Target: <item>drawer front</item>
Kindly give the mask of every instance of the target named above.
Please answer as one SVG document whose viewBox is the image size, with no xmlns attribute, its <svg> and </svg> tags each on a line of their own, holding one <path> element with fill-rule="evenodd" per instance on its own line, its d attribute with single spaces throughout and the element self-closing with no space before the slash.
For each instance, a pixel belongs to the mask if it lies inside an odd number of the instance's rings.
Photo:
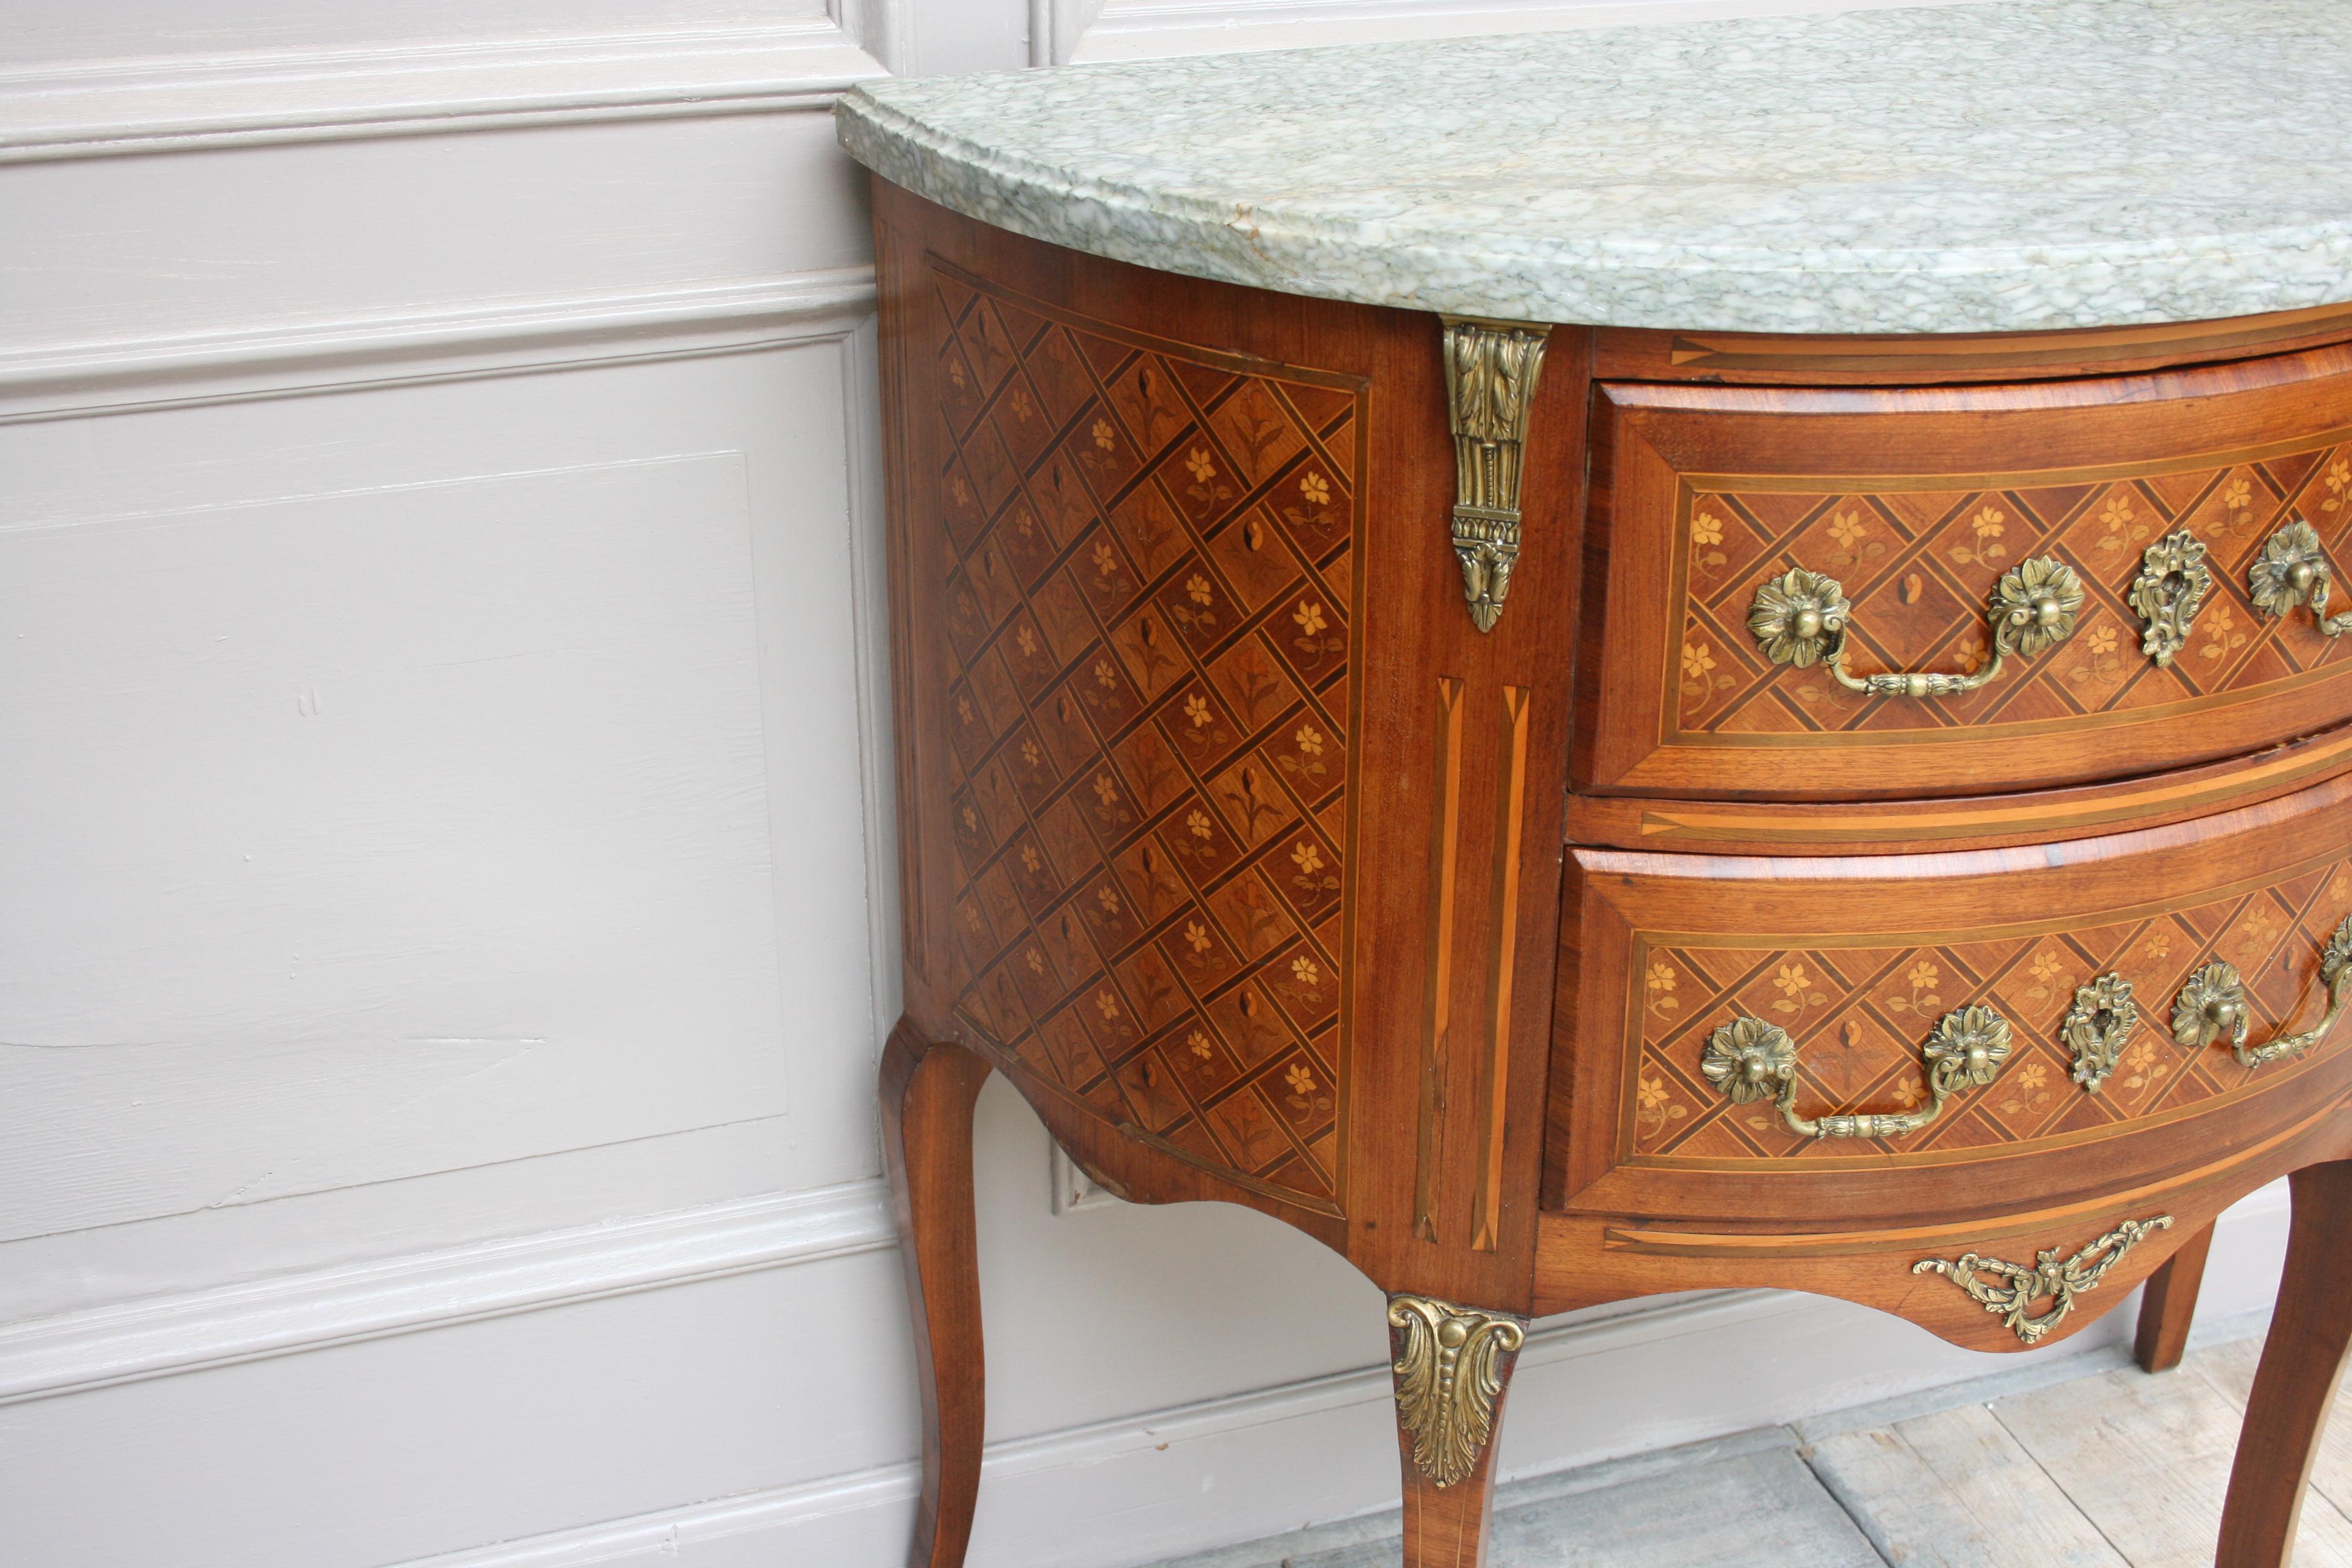
<svg viewBox="0 0 2352 1568">
<path fill-rule="evenodd" d="M 1592 791 L 1705 797 L 1822 800 L 1982 793 L 2119 778 L 2250 752 L 2352 718 L 2352 636 L 2329 636 L 2310 601 L 2325 587 L 2330 613 L 2352 606 L 2334 572 L 2352 562 L 2352 360 L 2331 349 L 2163 375 L 2012 386 L 1890 391 L 1604 385 L 1598 390 L 1593 531 L 1607 564 L 1591 581 L 1577 778 Z M 1912 672 L 1931 677 L 1897 692 L 1849 687 Z"/>
<path fill-rule="evenodd" d="M 2332 1028 L 2290 1050 L 2284 1044 L 2332 1017 L 2330 978 L 2352 985 L 2352 781 L 2337 780 L 2273 803 L 2179 826 L 2022 850 L 1928 856 L 1776 860 L 1575 851 L 1581 933 L 1562 976 L 1572 988 L 1555 1071 L 1556 1199 L 1626 1213 L 1759 1215 L 1769 1211 L 1822 1225 L 1851 1207 L 1918 1212 L 2069 1190 L 2110 1191 L 2257 1142 L 2330 1094 L 2348 1056 Z M 1973 1045 L 1987 1054 L 1971 1076 L 1965 1055 Z M 2184 995 L 2191 1037 L 2175 1033 Z M 1988 1160 L 2008 1173 L 1987 1184 Z"/>
</svg>

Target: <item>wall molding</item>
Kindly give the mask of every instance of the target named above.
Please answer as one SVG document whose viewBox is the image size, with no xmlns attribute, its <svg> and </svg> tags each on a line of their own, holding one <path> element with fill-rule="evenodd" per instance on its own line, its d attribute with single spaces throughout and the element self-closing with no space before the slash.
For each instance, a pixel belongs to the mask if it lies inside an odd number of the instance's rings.
<svg viewBox="0 0 2352 1568">
<path fill-rule="evenodd" d="M 1390 1369 L 1379 1364 L 1243 1394 L 988 1445 L 984 1459 L 984 1497 L 1065 1478 L 1075 1482 L 1120 1462 L 1163 1456 L 1181 1444 L 1358 1413 L 1385 1426 L 1392 1393 Z M 411 1562 L 397 1568 L 562 1568 L 626 1560 L 641 1552 L 692 1555 L 692 1549 L 730 1536 L 797 1531 L 849 1511 L 887 1510 L 895 1514 L 911 1506 L 920 1489 L 920 1467 L 909 1462 Z M 1780 1291 L 1738 1290 L 1639 1305 L 1606 1318 L 1550 1325 L 1531 1331 L 1518 1359 L 1518 1378 L 1538 1368 L 1692 1334 L 1738 1333 L 1744 1327 L 1787 1313 L 1790 1298 Z M 997 1510 L 1052 1531 L 1074 1516 L 1024 1508 Z M 1299 1455 L 1317 1451 L 1310 1441 L 1294 1448 Z M 1376 1480 L 1384 1489 L 1391 1479 L 1385 1470 Z M 975 1545 L 976 1562 L 988 1543 Z"/>
<path fill-rule="evenodd" d="M 0 1328 L 0 1404 L 11 1404 L 591 1300 L 888 1249 L 897 1239 L 885 1183 L 866 1182 L 315 1272 Z M 975 1568 L 1018 1563 L 1047 1568 L 1154 1560 L 1216 1543 L 1217 1532 L 1264 1533 L 1392 1507 L 1393 1450 L 1389 1370 L 1381 1364 L 992 1444 L 986 1458 L 989 1531 L 975 1551 Z M 1511 1479 L 1817 1413 L 1822 1390 L 1855 1378 L 1854 1357 L 1905 1366 L 1909 1380 L 1877 1376 L 1864 1401 L 1967 1374 L 1981 1357 L 1922 1348 L 1917 1332 L 1866 1310 L 1778 1290 L 1738 1290 L 1643 1300 L 1536 1329 L 1520 1356 L 1514 1425 L 1546 1429 L 1576 1421 L 1577 1390 L 1619 1408 L 1630 1388 L 1657 1393 L 1634 1423 L 1605 1419 L 1605 1453 L 1553 1439 L 1536 1464 L 1505 1461 Z M 901 1552 L 920 1471 L 908 1460 L 412 1561 L 403 1568 L 583 1568 L 592 1563 L 748 1565 L 783 1561 L 881 1562 Z M 2263 1306 L 2287 1218 L 2286 1193 L 2277 1183 L 2223 1215 L 2205 1317 L 2225 1317 Z M 1667 1375 L 1692 1357 L 1757 1342 L 1779 1347 L 1766 1365 L 1746 1361 L 1739 1401 Z M 2080 1354 L 2126 1342 L 2132 1319 L 2127 1300 L 2063 1351 Z M 1869 1324 L 1894 1329 L 1904 1354 L 1855 1339 Z M 1202 1513 L 1200 1498 L 1213 1490 L 1232 1512 Z"/>
<path fill-rule="evenodd" d="M 824 110 L 851 84 L 888 74 L 881 64 L 834 20 L 815 19 L 752 28 L 630 33 L 558 40 L 525 39 L 359 49 L 273 51 L 238 56 L 79 64 L 0 74 L 0 163 L 259 144 L 319 142 L 619 120 Z"/>
<path fill-rule="evenodd" d="M 618 361 L 698 355 L 845 338 L 871 315 L 876 297 L 873 269 L 860 265 L 736 283 L 552 297 L 436 311 L 376 315 L 235 331 L 0 351 L 0 424 L 416 382 L 454 379 Z"/>
<path fill-rule="evenodd" d="M 0 1328 L 0 1405 L 642 1291 L 893 1248 L 898 1240 L 887 1184 L 869 1181 L 298 1274 L 80 1311 Z"/>
<path fill-rule="evenodd" d="M 1394 1513 L 1394 1446 L 1390 1369 L 1378 1364 L 1216 1399 L 988 1445 L 984 1460 L 982 1525 L 973 1545 L 972 1568 L 1073 1568 L 1152 1562 L 1311 1522 L 1363 1520 L 1366 1539 L 1383 1538 L 1377 1517 Z M 1601 1419 L 1609 1449 L 1549 1453 L 1536 1464 L 1514 1463 L 1507 1427 L 1503 1480 L 1522 1480 L 1773 1425 L 1795 1413 L 1814 1415 L 1805 1393 L 1852 1376 L 1851 1336 L 1792 1331 L 1827 1309 L 1858 1323 L 1889 1322 L 1871 1310 L 1779 1290 L 1746 1289 L 1661 1298 L 1535 1329 L 1520 1355 L 1514 1384 L 1513 1420 L 1521 1426 L 1558 1418 L 1581 1388 L 1657 1387 L 1657 1407 Z M 410 1562 L 397 1568 L 587 1568 L 587 1564 L 746 1568 L 780 1562 L 887 1562 L 902 1555 L 921 1473 L 909 1461 Z M 1711 1362 L 1717 1347 L 1772 1343 L 1765 1363 L 1739 1355 L 1746 1397 L 1731 1411 L 1706 1385 L 1676 1387 L 1660 1374 L 1695 1355 Z M 2126 1356 L 2133 1316 L 2128 1300 L 2061 1350 L 2007 1366 L 2011 1376 L 2051 1378 L 2063 1358 Z M 2284 1190 L 2273 1187 L 2247 1199 L 2221 1222 L 2224 1249 L 2273 1254 L 2286 1217 Z M 1946 1352 L 1944 1371 L 1864 1394 L 1861 1402 L 1979 1375 L 1989 1357 Z M 2233 1289 L 2215 1289 L 2203 1319 L 2240 1318 L 2262 1305 Z M 1233 1495 L 1240 1477 L 1253 1495 Z"/>
<path fill-rule="evenodd" d="M 1388 1367 L 1374 1366 L 989 1445 L 973 1568 L 1092 1568 L 1166 1559 L 1234 1538 L 1395 1510 L 1395 1440 Z M 1853 1380 L 1855 1353 L 1929 1374 L 1877 1378 L 1878 1388 L 1829 1405 L 1862 1404 L 1980 1374 L 1988 1361 L 2019 1377 L 2052 1374 L 2055 1358 L 2127 1355 L 2134 1306 L 2128 1298 L 2060 1350 L 2021 1361 L 1922 1347 L 1923 1333 L 1902 1325 L 1889 1343 L 1869 1334 L 1892 1321 L 1873 1310 L 1781 1290 L 1725 1290 L 1655 1300 L 1535 1329 L 1519 1358 L 1511 1413 L 1517 1428 L 1558 1419 L 1581 1389 L 1608 1400 L 1642 1388 L 1659 1395 L 1631 1420 L 1601 1417 L 1611 1448 L 1550 1452 L 1533 1465 L 1513 1460 L 1506 1428 L 1506 1482 L 1821 1414 L 1820 1388 Z M 910 1461 L 402 1563 L 399 1568 L 586 1568 L 593 1563 L 753 1568 L 778 1561 L 899 1561 L 922 1475 Z M 2200 1321 L 2235 1321 L 2265 1310 L 2286 1227 L 2286 1186 L 2274 1182 L 2221 1216 L 2215 1251 L 2226 1272 L 2210 1275 Z M 1728 1402 L 1713 1384 L 1679 1383 L 1660 1373 L 1727 1347 L 1762 1342 L 1777 1347 L 1766 1361 L 1722 1351 L 1740 1368 L 1740 1400 Z M 1334 1464 L 1351 1472 L 1334 1484 Z"/>
<path fill-rule="evenodd" d="M 1157 1561 L 1315 1521 L 1371 1518 L 1394 1510 L 1394 1446 L 1389 1369 L 1377 1365 L 988 1446 L 981 1525 L 972 1568 L 1087 1568 Z M 2017 1377 L 2054 1376 L 2057 1359 L 2126 1355 L 2135 1310 L 2128 1298 L 2067 1345 L 2021 1362 L 1957 1352 L 1867 1309 L 1773 1289 L 1658 1298 L 1535 1329 L 1521 1354 L 1514 1385 L 1512 1426 L 1523 1431 L 1580 1425 L 1570 1408 L 1595 1397 L 1619 1413 L 1633 1390 L 1657 1394 L 1629 1419 L 1617 1412 L 1591 1419 L 1607 1448 L 1555 1447 L 1532 1465 L 1514 1458 L 1507 1426 L 1503 1479 L 1519 1480 L 1735 1433 L 1982 1374 L 1988 1362 Z M 902 1556 L 920 1471 L 909 1461 L 414 1561 L 398 1568 L 587 1568 L 587 1564 L 753 1568 L 778 1562 L 888 1562 Z M 2251 1195 L 2221 1218 L 2200 1322 L 2238 1320 L 2265 1309 L 2288 1219 L 2283 1182 Z M 1718 1385 L 1673 1376 L 1693 1360 L 1738 1365 L 1741 1397 L 1726 1401 Z M 1855 1357 L 1909 1373 L 1855 1381 Z M 1762 1363 L 1732 1346 L 1774 1345 Z M 1822 1405 L 1824 1388 L 1847 1391 Z"/>
</svg>

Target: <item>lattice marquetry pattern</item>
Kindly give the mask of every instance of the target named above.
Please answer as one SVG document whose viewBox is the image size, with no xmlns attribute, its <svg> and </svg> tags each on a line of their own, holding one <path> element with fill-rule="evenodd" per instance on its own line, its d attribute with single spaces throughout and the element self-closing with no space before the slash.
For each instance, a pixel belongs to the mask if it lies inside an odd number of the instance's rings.
<svg viewBox="0 0 2352 1568">
<path fill-rule="evenodd" d="M 1732 1105 L 1702 1078 L 1698 1065 L 1709 1032 L 1739 1013 L 1780 1024 L 1798 1043 L 1801 1111 L 1908 1110 L 1923 1098 L 1918 1047 L 1945 1012 L 1972 1002 L 1993 1005 L 2014 1025 L 2014 1052 L 1992 1084 L 1953 1101 L 1940 1121 L 1920 1133 L 1873 1145 L 1896 1152 L 1979 1147 L 2097 1128 L 2185 1106 L 2246 1086 L 2257 1074 L 2236 1065 L 2225 1045 L 2198 1051 L 2175 1045 L 2168 1026 L 2173 997 L 2186 977 L 2213 957 L 2239 966 L 2257 1010 L 2254 1038 L 2315 1020 L 2325 1001 L 2315 978 L 2321 947 L 2352 905 L 2352 868 L 2340 864 L 2284 878 L 2258 891 L 2202 903 L 2163 917 L 2032 936 L 1948 942 L 1928 947 L 1651 948 L 1641 950 L 1642 1026 L 1632 1141 L 1635 1154 L 1703 1158 L 1853 1156 L 1860 1141 L 1807 1140 L 1790 1133 L 1769 1104 Z M 2088 1094 L 2072 1081 L 2072 1059 L 2058 1030 L 2077 986 L 2113 970 L 2135 984 L 2141 1022 L 2100 1094 Z"/>
<path fill-rule="evenodd" d="M 948 333 L 939 369 L 948 458 L 938 489 L 954 563 L 950 578 L 951 818 L 960 867 L 954 914 L 961 1015 L 1041 1078 L 1112 1124 L 1139 1126 L 1204 1163 L 1327 1205 L 1335 1200 L 1350 637 L 1349 597 L 1360 420 L 1349 386 L 1234 372 L 1213 358 L 1083 325 L 936 272 Z"/>
<path fill-rule="evenodd" d="M 2293 515 L 2313 523 L 2334 560 L 2352 565 L 2352 447 L 2323 447 L 2284 458 L 2100 484 L 2028 489 L 1835 493 L 1787 491 L 1696 494 L 1691 500 L 1687 611 L 1675 670 L 1682 731 L 1770 734 L 1848 731 L 1882 731 L 2049 721 L 2247 691 L 2352 656 L 2352 647 L 2318 633 L 2308 616 L 2274 619 L 2256 614 L 2247 595 L 2246 568 L 2273 529 Z M 1745 626 L 1759 583 L 1800 565 L 1840 579 L 1853 605 L 1852 666 L 1859 672 L 1902 668 L 1974 672 L 1987 658 L 1984 604 L 2000 574 L 2029 557 L 2054 553 L 2076 570 L 2088 593 L 2084 617 L 2074 637 L 1974 693 L 1930 702 L 1864 696 L 1843 689 L 1821 668 L 1770 667 Z M 2183 526 L 2208 544 L 2215 583 L 2185 649 L 2166 668 L 2141 654 L 2142 620 L 2126 600 L 2148 543 Z"/>
</svg>

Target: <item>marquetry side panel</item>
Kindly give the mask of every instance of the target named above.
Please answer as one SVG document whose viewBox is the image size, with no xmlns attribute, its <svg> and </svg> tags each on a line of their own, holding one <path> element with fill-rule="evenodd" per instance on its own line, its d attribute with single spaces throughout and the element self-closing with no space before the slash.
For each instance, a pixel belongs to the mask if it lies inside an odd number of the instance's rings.
<svg viewBox="0 0 2352 1568">
<path fill-rule="evenodd" d="M 2297 517 L 2315 525 L 2335 560 L 2352 546 L 2352 446 L 2317 441 L 2292 453 L 2070 485 L 1960 484 L 1928 489 L 1845 489 L 1830 483 L 1693 489 L 1679 521 L 1689 584 L 1677 650 L 1673 726 L 1681 735 L 1798 737 L 2059 724 L 2116 711 L 2172 706 L 2187 716 L 2216 696 L 2254 694 L 2352 658 L 2352 642 L 2322 635 L 2307 614 L 2273 618 L 2253 610 L 2246 569 L 2275 527 Z M 1799 669 L 1766 661 L 1746 623 L 1759 584 L 1798 565 L 1838 578 L 1852 602 L 1854 668 L 1978 670 L 1988 658 L 1984 604 L 1993 580 L 2019 562 L 2053 553 L 2075 570 L 2087 591 L 2081 625 L 2072 638 L 1972 694 L 1933 701 L 1868 696 L 1843 689 L 1820 666 Z M 2184 527 L 2207 545 L 2215 583 L 2182 652 L 2162 667 L 2141 652 L 2144 621 L 2126 600 L 2147 544 Z"/>
<path fill-rule="evenodd" d="M 1083 320 L 934 263 L 929 280 L 940 320 L 938 486 L 950 668 L 945 673 L 956 1015 L 1053 1091 L 1107 1124 L 1250 1187 L 1336 1214 L 1341 1187 L 1339 1084 L 1346 1068 L 1342 911 L 1349 887 L 1354 581 L 1362 489 L 1363 387 L 1357 380 L 1247 362 Z"/>
</svg>

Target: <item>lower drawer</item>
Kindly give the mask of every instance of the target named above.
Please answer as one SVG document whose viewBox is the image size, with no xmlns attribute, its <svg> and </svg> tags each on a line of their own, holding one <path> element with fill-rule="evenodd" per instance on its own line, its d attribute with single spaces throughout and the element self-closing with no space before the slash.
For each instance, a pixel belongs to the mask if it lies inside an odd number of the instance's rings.
<svg viewBox="0 0 2352 1568">
<path fill-rule="evenodd" d="M 1545 1193 L 1553 1210 L 1822 1231 L 2014 1212 L 2176 1181 L 2284 1138 L 2345 1093 L 2352 1058 L 2332 1026 L 2352 973 L 2352 781 L 2339 779 L 2260 805 L 2171 826 L 2020 849 L 1894 857 L 1742 858 L 1573 849 L 1556 1055 Z"/>
</svg>

